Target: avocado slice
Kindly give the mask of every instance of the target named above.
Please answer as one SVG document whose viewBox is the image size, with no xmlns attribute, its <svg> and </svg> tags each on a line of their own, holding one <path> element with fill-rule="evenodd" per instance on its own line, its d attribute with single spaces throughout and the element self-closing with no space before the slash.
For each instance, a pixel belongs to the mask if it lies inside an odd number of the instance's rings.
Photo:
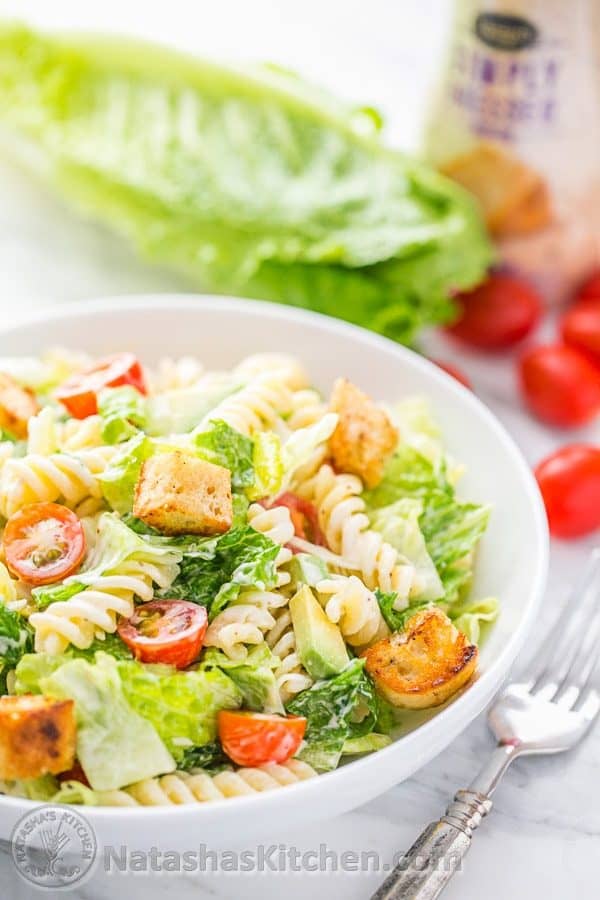
<svg viewBox="0 0 600 900">
<path fill-rule="evenodd" d="M 310 675 L 315 678 L 326 678 L 339 674 L 350 661 L 347 649 L 339 628 L 328 619 L 323 609 L 309 587 L 305 585 L 291 599 L 289 605 L 296 641 L 297 652 L 304 666 Z"/>
</svg>

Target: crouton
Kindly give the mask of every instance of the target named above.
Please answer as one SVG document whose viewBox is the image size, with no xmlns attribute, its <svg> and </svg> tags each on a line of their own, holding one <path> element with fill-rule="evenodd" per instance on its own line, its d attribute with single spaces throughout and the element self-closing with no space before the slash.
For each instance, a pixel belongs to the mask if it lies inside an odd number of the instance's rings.
<svg viewBox="0 0 600 900">
<path fill-rule="evenodd" d="M 380 482 L 387 457 L 395 449 L 398 439 L 397 431 L 384 411 L 377 406 L 371 399 L 352 383 L 344 379 L 338 379 L 334 386 L 330 403 L 331 410 L 339 415 L 339 422 L 330 440 L 330 447 L 333 464 L 338 471 L 351 473 L 360 477 L 367 487 L 373 488 Z"/>
<path fill-rule="evenodd" d="M 373 679 L 379 692 L 392 704 L 399 707 L 419 709 L 433 707 L 442 704 L 467 683 L 477 669 L 478 647 L 469 643 L 465 635 L 458 631 L 447 616 L 439 608 L 430 608 L 417 613 L 409 619 L 403 631 L 395 633 L 366 650 L 363 655 L 366 659 L 366 670 Z"/>
<path fill-rule="evenodd" d="M 38 413 L 40 408 L 32 392 L 21 387 L 8 375 L 0 372 L 0 428 L 5 429 L 16 438 L 26 439 L 28 431 L 28 420 Z"/>
<path fill-rule="evenodd" d="M 76 727 L 73 700 L 56 700 L 42 696 L 0 696 L 0 778 L 4 780 L 31 779 L 48 774 L 57 774 L 72 767 L 74 763 L 76 744 Z"/>
<path fill-rule="evenodd" d="M 186 533 L 204 535 L 223 533 L 231 528 L 233 516 L 231 486 L 231 474 L 228 469 L 199 459 L 191 455 L 179 451 L 157 454 L 144 462 L 136 487 L 133 509 L 134 515 L 163 533 L 173 535 Z"/>
</svg>

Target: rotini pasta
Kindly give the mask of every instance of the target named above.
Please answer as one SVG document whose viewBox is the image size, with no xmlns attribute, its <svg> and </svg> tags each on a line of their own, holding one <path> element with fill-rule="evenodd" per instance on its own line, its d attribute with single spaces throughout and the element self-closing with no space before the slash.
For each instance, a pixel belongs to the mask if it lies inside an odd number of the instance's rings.
<svg viewBox="0 0 600 900">
<path fill-rule="evenodd" d="M 254 645 L 262 643 L 264 639 L 264 635 L 276 622 L 267 609 L 253 604 L 243 603 L 237 603 L 228 607 L 217 615 L 207 630 L 204 641 L 204 645 L 210 647 L 216 647 L 224 651 L 228 657 L 234 660 L 244 660 L 248 653 L 247 645 Z"/>
<path fill-rule="evenodd" d="M 214 419 L 222 420 L 244 435 L 250 435 L 257 431 L 266 429 L 279 430 L 284 424 L 281 417 L 289 413 L 292 403 L 292 392 L 279 378 L 276 372 L 268 372 L 255 378 L 245 387 L 228 397 L 206 415 L 200 424 L 200 429 L 204 428 Z"/>
<path fill-rule="evenodd" d="M 57 412 L 53 407 L 47 406 L 29 420 L 27 450 L 28 454 L 47 455 L 59 452 L 76 453 L 82 450 L 101 447 L 104 443 L 102 435 L 102 420 L 100 416 L 94 415 L 81 420 L 70 418 L 65 421 L 59 421 Z"/>
<path fill-rule="evenodd" d="M 278 572 L 277 586 L 282 587 L 290 582 L 290 575 L 282 568 L 292 559 L 292 553 L 286 546 L 294 536 L 294 527 L 287 507 L 281 506 L 265 508 L 257 504 L 252 504 L 248 511 L 248 520 L 251 527 L 260 532 L 282 547 L 275 561 Z"/>
<path fill-rule="evenodd" d="M 327 413 L 328 407 L 323 401 L 319 393 L 314 389 L 308 388 L 306 389 L 296 390 L 292 395 L 292 408 L 289 416 L 287 419 L 287 424 L 291 430 L 295 430 L 315 424 Z"/>
<path fill-rule="evenodd" d="M 283 703 L 287 702 L 293 696 L 308 688 L 313 684 L 313 680 L 302 664 L 297 652 L 295 635 L 290 612 L 287 607 L 283 607 L 279 611 L 275 611 L 275 621 L 273 627 L 267 633 L 265 639 L 272 652 L 281 662 L 275 672 L 276 683 Z"/>
<path fill-rule="evenodd" d="M 274 375 L 291 390 L 296 392 L 306 388 L 309 383 L 308 375 L 297 359 L 287 354 L 277 353 L 260 353 L 246 357 L 233 370 L 234 374 L 242 378 L 251 380 L 257 377 L 270 373 Z"/>
<path fill-rule="evenodd" d="M 375 595 L 355 576 L 343 576 L 335 575 L 318 583 L 316 589 L 329 619 L 339 625 L 342 635 L 351 646 L 357 648 L 365 648 L 389 634 L 389 630 L 384 621 Z"/>
</svg>

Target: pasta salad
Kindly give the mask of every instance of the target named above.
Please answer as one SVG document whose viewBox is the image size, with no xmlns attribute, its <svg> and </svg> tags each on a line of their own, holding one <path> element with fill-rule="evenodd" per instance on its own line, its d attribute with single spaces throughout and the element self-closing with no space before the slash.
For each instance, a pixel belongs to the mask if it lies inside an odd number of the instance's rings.
<svg viewBox="0 0 600 900">
<path fill-rule="evenodd" d="M 252 794 L 311 778 L 355 756 L 385 747 L 411 711 L 439 706 L 467 685 L 476 672 L 481 625 L 496 618 L 497 601 L 468 597 L 476 547 L 488 522 L 489 508 L 459 499 L 455 490 L 462 468 L 449 458 L 424 400 L 410 396 L 391 406 L 377 403 L 346 378 L 339 378 L 326 398 L 312 387 L 309 373 L 291 356 L 276 353 L 251 355 L 229 371 L 206 371 L 196 358 L 166 359 L 151 369 L 129 352 L 100 359 L 56 349 L 39 358 L 0 359 L 0 511 L 2 526 L 0 573 L 0 792 L 39 800 L 118 806 L 181 804 Z"/>
</svg>

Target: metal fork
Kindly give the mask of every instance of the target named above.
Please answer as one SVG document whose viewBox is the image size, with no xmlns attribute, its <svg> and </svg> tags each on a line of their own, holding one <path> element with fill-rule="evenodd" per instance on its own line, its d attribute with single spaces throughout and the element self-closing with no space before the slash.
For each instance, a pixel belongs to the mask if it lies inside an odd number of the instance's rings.
<svg viewBox="0 0 600 900">
<path fill-rule="evenodd" d="M 600 548 L 592 552 L 580 583 L 539 651 L 519 681 L 509 685 L 495 702 L 488 713 L 488 724 L 499 743 L 489 761 L 467 789 L 458 791 L 443 817 L 428 826 L 374 895 L 371 900 L 435 900 L 448 884 L 469 848 L 473 834 L 492 807 L 491 797 L 510 764 L 519 756 L 558 753 L 571 749 L 583 738 L 600 711 L 600 682 L 598 670 L 600 633 Z"/>
</svg>

